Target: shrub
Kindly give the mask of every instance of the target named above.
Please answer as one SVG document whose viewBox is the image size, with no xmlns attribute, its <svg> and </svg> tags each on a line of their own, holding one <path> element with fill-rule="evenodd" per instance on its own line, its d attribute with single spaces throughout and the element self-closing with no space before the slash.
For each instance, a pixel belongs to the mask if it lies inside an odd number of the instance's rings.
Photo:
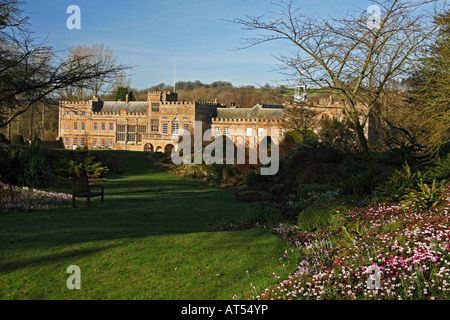
<svg viewBox="0 0 450 320">
<path fill-rule="evenodd" d="M 0 133 L 0 143 L 8 144 L 10 143 L 8 139 L 7 139 L 3 133 Z"/>
<path fill-rule="evenodd" d="M 429 209 L 435 207 L 441 203 L 444 198 L 444 193 L 443 193 L 445 186 L 445 179 L 438 184 L 434 179 L 431 186 L 419 181 L 419 186 L 418 190 L 408 190 L 411 192 L 403 198 L 405 198 L 401 205 L 408 207 L 412 206 L 413 203 L 415 207 L 423 209 Z"/>
<path fill-rule="evenodd" d="M 320 132 L 320 137 L 323 142 L 332 146 L 346 153 L 353 152 L 357 149 L 357 142 L 354 134 L 350 128 L 346 124 L 334 118 L 330 120 L 322 120 L 322 128 Z"/>
<path fill-rule="evenodd" d="M 74 160 L 67 158 L 56 158 L 54 162 L 54 170 L 56 174 L 67 178 L 86 175 L 87 176 L 94 179 L 101 177 L 108 172 L 109 172 L 109 168 L 101 162 L 95 161 L 95 156 L 88 152 L 86 156 L 80 161 Z"/>
<path fill-rule="evenodd" d="M 286 133 L 286 139 L 292 139 L 295 143 L 300 144 L 306 144 L 317 143 L 319 139 L 318 138 L 317 133 L 316 135 L 313 131 L 307 130 L 291 130 Z"/>
<path fill-rule="evenodd" d="M 104 166 L 101 162 L 95 162 L 95 157 L 91 154 L 88 153 L 86 157 L 83 162 L 79 163 L 75 168 L 77 169 L 77 176 L 84 175 L 85 175 L 91 178 L 98 178 L 104 175 L 105 174 L 109 171 L 108 167 Z"/>
<path fill-rule="evenodd" d="M 402 169 L 403 170 L 396 170 L 392 176 L 386 181 L 380 184 L 376 187 L 375 194 L 376 198 L 380 200 L 385 200 L 387 199 L 391 201 L 397 202 L 403 199 L 406 195 L 410 193 L 410 189 L 416 189 L 423 180 L 424 176 L 420 171 L 413 172 L 406 162 Z"/>
<path fill-rule="evenodd" d="M 365 170 L 354 174 L 347 178 L 342 184 L 342 188 L 344 193 L 353 195 L 357 197 L 360 197 L 365 195 L 369 195 L 375 190 L 377 186 L 383 179 L 373 168 L 369 168 Z"/>
<path fill-rule="evenodd" d="M 285 192 L 286 188 L 285 184 L 276 184 L 272 186 L 270 190 L 273 195 L 279 195 Z"/>
<path fill-rule="evenodd" d="M 41 187 L 47 185 L 51 176 L 51 170 L 47 165 L 44 157 L 40 156 L 38 145 L 34 144 L 29 148 L 15 146 L 11 147 L 7 155 L 9 160 L 4 164 L 10 168 L 6 170 L 7 182 L 12 184 L 34 188 Z"/>
<path fill-rule="evenodd" d="M 23 136 L 19 135 L 14 135 L 16 136 L 13 136 L 11 141 L 11 145 L 18 146 L 24 145 L 25 144 Z"/>
<path fill-rule="evenodd" d="M 286 215 L 285 211 L 278 205 L 269 204 L 265 203 L 260 203 L 259 206 L 261 211 L 261 215 L 259 216 L 260 222 L 260 223 L 268 226 L 271 228 L 278 226 L 282 223 L 286 222 L 290 219 Z"/>
<path fill-rule="evenodd" d="M 298 227 L 303 231 L 314 231 L 318 229 L 323 229 L 332 226 L 333 228 L 340 223 L 341 219 L 341 215 L 345 213 L 348 208 L 342 205 L 336 205 L 317 204 L 310 206 L 301 212 L 298 217 Z"/>
<path fill-rule="evenodd" d="M 249 187 L 255 187 L 259 182 L 259 175 L 256 171 L 252 170 L 250 171 L 248 171 L 244 179 L 244 184 Z"/>
<path fill-rule="evenodd" d="M 429 173 L 428 178 L 431 179 L 435 179 L 438 181 L 446 180 L 450 180 L 450 154 L 447 154 L 447 156 L 440 159 L 428 170 Z"/>
<path fill-rule="evenodd" d="M 45 185 L 45 181 L 46 177 L 45 172 L 45 159 L 37 154 L 30 153 L 29 157 L 24 161 L 24 168 L 19 178 L 19 185 L 35 188 Z"/>
</svg>

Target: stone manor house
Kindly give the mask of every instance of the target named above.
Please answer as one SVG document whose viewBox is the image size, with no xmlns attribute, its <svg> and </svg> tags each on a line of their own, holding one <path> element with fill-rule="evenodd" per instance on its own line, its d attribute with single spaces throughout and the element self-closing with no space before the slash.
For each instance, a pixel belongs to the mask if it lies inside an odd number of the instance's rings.
<svg viewBox="0 0 450 320">
<path fill-rule="evenodd" d="M 261 105 L 259 104 L 252 108 L 237 108 L 233 106 L 228 108 L 223 104 L 215 103 L 178 101 L 178 93 L 166 91 L 150 91 L 148 95 L 148 101 L 102 101 L 95 97 L 90 101 L 78 102 L 61 101 L 59 107 L 59 136 L 62 140 L 66 149 L 86 148 L 91 149 L 105 149 L 160 152 L 169 152 L 176 146 L 173 137 L 181 134 L 183 128 L 193 134 L 195 121 L 202 121 L 203 129 L 211 129 L 214 136 L 221 135 L 227 135 L 230 131 L 238 129 L 243 131 L 247 142 L 252 139 L 257 143 L 264 137 L 269 129 L 276 130 L 279 135 L 284 135 L 284 131 L 281 127 L 282 110 L 283 106 Z"/>
<path fill-rule="evenodd" d="M 92 149 L 106 149 L 140 151 L 169 152 L 178 145 L 173 138 L 181 133 L 183 128 L 193 134 L 195 121 L 202 121 L 204 130 L 211 129 L 213 136 L 228 135 L 232 132 L 241 132 L 246 145 L 257 145 L 267 136 L 278 136 L 281 142 L 285 133 L 282 123 L 284 105 L 274 105 L 258 104 L 251 108 L 238 108 L 233 104 L 228 107 L 217 102 L 211 103 L 178 101 L 178 93 L 169 91 L 149 91 L 147 101 L 103 101 L 94 96 L 91 101 L 77 102 L 61 101 L 59 107 L 59 135 L 67 149 L 85 148 Z M 337 103 L 331 98 L 319 100 L 314 103 L 323 106 L 320 117 L 333 117 L 344 120 Z M 296 100 L 306 101 L 307 97 L 300 94 L 306 88 L 297 86 L 296 95 Z M 241 138 L 231 136 L 236 145 L 243 142 Z"/>
</svg>

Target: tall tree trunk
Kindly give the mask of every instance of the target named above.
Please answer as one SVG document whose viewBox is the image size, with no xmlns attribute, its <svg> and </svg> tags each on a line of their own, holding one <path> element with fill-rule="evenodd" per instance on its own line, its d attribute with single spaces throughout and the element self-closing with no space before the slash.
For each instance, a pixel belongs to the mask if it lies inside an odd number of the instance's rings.
<svg viewBox="0 0 450 320">
<path fill-rule="evenodd" d="M 31 106 L 30 120 L 29 137 L 30 140 L 32 140 L 33 130 L 33 125 L 34 109 L 34 105 Z"/>
<path fill-rule="evenodd" d="M 41 131 L 41 139 L 43 142 L 45 135 L 45 104 L 42 104 L 42 114 Z"/>
<path fill-rule="evenodd" d="M 366 158 L 369 156 L 369 149 L 368 142 L 364 133 L 364 127 L 361 126 L 359 122 L 358 122 L 356 123 L 355 124 L 355 129 L 357 136 L 360 150 Z"/>
</svg>

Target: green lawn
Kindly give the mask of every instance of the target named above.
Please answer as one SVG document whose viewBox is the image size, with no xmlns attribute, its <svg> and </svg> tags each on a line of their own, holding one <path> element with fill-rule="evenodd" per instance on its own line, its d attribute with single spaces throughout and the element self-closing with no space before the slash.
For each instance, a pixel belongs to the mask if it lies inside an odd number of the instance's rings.
<svg viewBox="0 0 450 320">
<path fill-rule="evenodd" d="M 122 175 L 110 175 L 105 183 L 105 205 L 100 205 L 94 200 L 91 209 L 67 207 L 31 213 L 16 213 L 0 214 L 0 299 L 201 299 L 214 300 L 231 299 L 235 294 L 239 300 L 247 298 L 255 289 L 259 292 L 278 282 L 273 273 L 283 277 L 296 269 L 296 264 L 281 258 L 289 247 L 264 228 L 246 230 L 224 231 L 219 229 L 217 221 L 236 221 L 253 205 L 235 202 L 233 191 L 202 186 L 200 182 L 158 172 L 144 153 L 106 151 L 121 159 L 126 169 Z M 81 268 L 81 290 L 69 290 L 65 284 L 69 275 L 65 271 L 72 264 Z"/>
</svg>

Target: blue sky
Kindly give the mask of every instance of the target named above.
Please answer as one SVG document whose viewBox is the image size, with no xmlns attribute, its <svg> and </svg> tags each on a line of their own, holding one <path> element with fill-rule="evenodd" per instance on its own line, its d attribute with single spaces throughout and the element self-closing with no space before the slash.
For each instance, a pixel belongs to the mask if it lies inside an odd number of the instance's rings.
<svg viewBox="0 0 450 320">
<path fill-rule="evenodd" d="M 159 1 L 147 0 L 27 0 L 24 13 L 30 18 L 31 28 L 39 39 L 47 39 L 47 43 L 57 50 L 65 50 L 75 45 L 100 43 L 110 47 L 122 63 L 134 66 L 131 77 L 133 88 L 144 89 L 163 82 L 172 86 L 174 65 L 176 65 L 176 81 L 192 81 L 199 80 L 204 83 L 210 83 L 218 80 L 231 82 L 235 86 L 249 85 L 284 84 L 282 75 L 274 71 L 278 61 L 272 56 L 289 50 L 283 42 L 273 42 L 243 50 L 236 50 L 243 38 L 254 36 L 250 32 L 241 30 L 239 25 L 224 21 L 223 19 L 242 18 L 247 15 L 254 16 L 277 10 L 275 3 L 281 3 L 277 0 L 171 0 Z M 365 10 L 371 2 L 367 0 L 318 0 L 312 1 L 296 0 L 294 6 L 303 8 L 307 13 L 319 16 L 343 15 L 348 11 Z M 78 5 L 81 10 L 81 30 L 69 30 L 66 26 L 66 22 L 70 15 L 65 12 L 70 5 Z"/>
</svg>

